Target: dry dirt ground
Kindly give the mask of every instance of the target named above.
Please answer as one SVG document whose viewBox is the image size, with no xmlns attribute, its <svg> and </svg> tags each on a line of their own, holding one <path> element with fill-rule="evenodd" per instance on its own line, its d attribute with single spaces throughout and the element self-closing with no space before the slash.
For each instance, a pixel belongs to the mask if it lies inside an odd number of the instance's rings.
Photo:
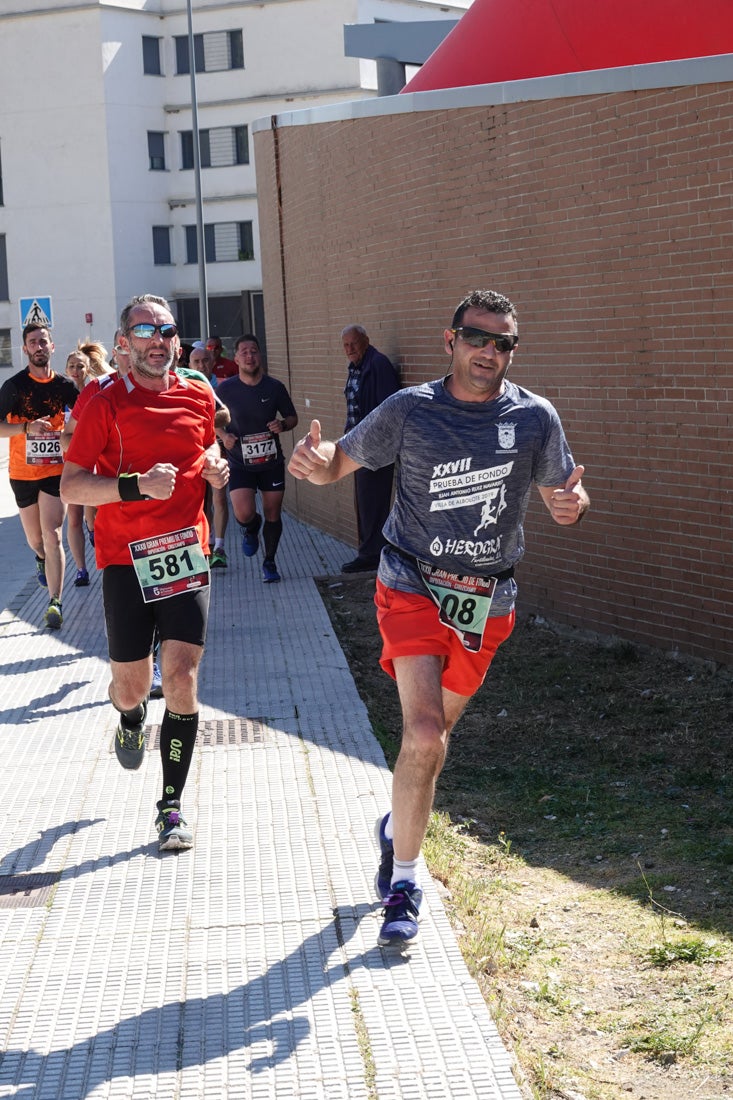
<svg viewBox="0 0 733 1100">
<path fill-rule="evenodd" d="M 609 645 L 560 632 L 541 620 L 521 617 L 513 636 L 499 652 L 485 683 L 455 730 L 435 802 L 437 814 L 424 850 L 432 873 L 443 885 L 445 903 L 465 955 L 508 1045 L 516 1052 L 522 1091 L 538 1100 L 615 1100 L 722 1100 L 733 1096 L 733 777 L 730 738 L 733 715 L 733 685 L 729 675 L 619 643 Z M 373 575 L 324 579 L 319 587 L 376 732 L 391 764 L 398 748 L 400 713 L 395 685 L 378 667 L 379 641 L 373 606 Z"/>
</svg>

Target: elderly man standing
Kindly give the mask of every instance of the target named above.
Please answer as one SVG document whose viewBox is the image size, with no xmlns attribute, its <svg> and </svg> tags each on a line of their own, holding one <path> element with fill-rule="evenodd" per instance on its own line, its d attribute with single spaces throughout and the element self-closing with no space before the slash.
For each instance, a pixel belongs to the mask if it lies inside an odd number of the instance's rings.
<svg viewBox="0 0 733 1100">
<path fill-rule="evenodd" d="M 342 330 L 342 344 L 348 360 L 348 379 L 344 390 L 347 408 L 345 431 L 350 430 L 400 387 L 397 371 L 389 359 L 372 346 L 365 330 L 361 325 L 352 324 Z M 382 530 L 390 509 L 394 471 L 394 463 L 377 470 L 361 468 L 354 473 L 355 501 L 359 546 L 356 558 L 343 564 L 342 571 L 347 573 L 376 570 L 385 541 Z"/>
</svg>

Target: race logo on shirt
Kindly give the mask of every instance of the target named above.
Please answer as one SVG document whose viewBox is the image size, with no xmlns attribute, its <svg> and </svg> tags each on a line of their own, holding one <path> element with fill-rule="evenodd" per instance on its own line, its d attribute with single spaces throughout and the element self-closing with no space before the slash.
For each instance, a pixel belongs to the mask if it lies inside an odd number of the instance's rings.
<svg viewBox="0 0 733 1100">
<path fill-rule="evenodd" d="M 514 461 L 508 461 L 496 466 L 472 469 L 472 456 L 434 466 L 429 488 L 431 496 L 430 512 L 444 512 L 471 507 L 476 509 L 475 526 L 469 529 L 473 538 L 449 538 L 444 541 L 436 536 L 431 545 L 431 554 L 438 559 L 443 553 L 470 557 L 475 564 L 500 560 L 502 539 L 497 530 L 499 518 L 507 507 L 505 482 L 513 470 Z M 513 443 L 514 425 L 507 425 Z"/>
<path fill-rule="evenodd" d="M 439 464 L 434 467 L 428 490 L 432 497 L 430 508 L 431 512 L 450 510 L 477 505 L 482 508 L 487 502 L 494 501 L 504 482 L 511 473 L 514 463 L 510 461 L 499 465 L 476 470 L 472 469 L 472 458 L 468 457 L 453 462 Z M 502 500 L 501 512 L 506 507 Z"/>
</svg>

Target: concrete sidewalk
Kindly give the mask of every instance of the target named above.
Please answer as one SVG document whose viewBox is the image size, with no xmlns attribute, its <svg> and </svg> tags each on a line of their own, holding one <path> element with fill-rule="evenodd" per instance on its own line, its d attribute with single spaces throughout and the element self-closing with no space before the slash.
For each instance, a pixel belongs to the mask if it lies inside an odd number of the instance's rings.
<svg viewBox="0 0 733 1100">
<path fill-rule="evenodd" d="M 70 561 L 61 632 L 41 627 L 47 600 L 32 575 L 33 560 L 8 500 L 7 473 L 0 470 L 0 599 L 0 667 L 4 687 L 0 732 L 3 765 L 0 786 L 0 1096 L 56 1100 L 109 1097 L 172 1100 L 282 1098 L 400 1100 L 407 1098 L 517 1100 L 510 1062 L 475 982 L 469 977 L 434 885 L 423 871 L 426 899 L 419 940 L 405 954 L 375 946 L 381 913 L 372 891 L 377 854 L 373 822 L 389 805 L 390 776 L 312 577 L 337 573 L 350 548 L 286 517 L 278 563 L 284 578 L 280 585 L 262 585 L 259 558 L 244 560 L 235 523 L 230 526 L 230 569 L 213 574 L 209 640 L 200 676 L 201 728 L 183 807 L 197 839 L 192 852 L 159 854 L 153 824 L 161 774 L 157 740 L 164 702 L 150 702 L 149 751 L 139 772 L 122 771 L 114 754 L 99 575 L 87 589 L 73 589 Z"/>
</svg>

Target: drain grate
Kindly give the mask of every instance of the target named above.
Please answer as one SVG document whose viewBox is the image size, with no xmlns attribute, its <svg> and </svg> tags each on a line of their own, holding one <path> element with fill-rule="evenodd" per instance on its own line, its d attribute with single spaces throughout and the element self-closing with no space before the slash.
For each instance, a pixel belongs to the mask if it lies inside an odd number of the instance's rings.
<svg viewBox="0 0 733 1100">
<path fill-rule="evenodd" d="M 268 737 L 270 731 L 266 718 L 228 718 L 201 722 L 198 730 L 197 743 L 202 747 L 214 747 L 256 744 L 264 744 Z M 148 750 L 160 748 L 160 725 L 150 725 L 148 729 Z"/>
<path fill-rule="evenodd" d="M 51 873 L 22 874 L 14 875 L 0 875 L 0 908 L 27 908 L 45 905 L 53 888 L 60 879 L 60 873 Z"/>
</svg>

